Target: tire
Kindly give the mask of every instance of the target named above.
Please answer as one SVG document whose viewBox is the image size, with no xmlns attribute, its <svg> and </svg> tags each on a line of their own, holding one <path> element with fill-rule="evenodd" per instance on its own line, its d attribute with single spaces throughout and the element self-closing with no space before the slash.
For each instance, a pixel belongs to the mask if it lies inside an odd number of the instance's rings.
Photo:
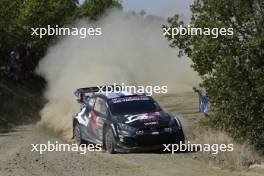
<svg viewBox="0 0 264 176">
<path fill-rule="evenodd" d="M 115 144 L 116 144 L 113 133 L 111 129 L 112 128 L 108 128 L 105 134 L 105 139 L 104 144 L 105 142 L 105 147 L 106 151 L 110 153 L 111 154 L 112 154 L 116 153 Z"/>
<path fill-rule="evenodd" d="M 82 138 L 81 132 L 80 125 L 77 123 L 74 128 L 74 139 L 76 143 L 77 145 L 78 143 L 78 147 L 79 146 L 83 144 L 87 144 L 86 141 L 85 142 Z"/>
<path fill-rule="evenodd" d="M 179 139 L 180 142 L 181 140 L 182 144 L 185 144 L 185 136 L 183 130 L 181 130 L 183 129 L 179 130 L 179 137 L 180 141 Z"/>
</svg>

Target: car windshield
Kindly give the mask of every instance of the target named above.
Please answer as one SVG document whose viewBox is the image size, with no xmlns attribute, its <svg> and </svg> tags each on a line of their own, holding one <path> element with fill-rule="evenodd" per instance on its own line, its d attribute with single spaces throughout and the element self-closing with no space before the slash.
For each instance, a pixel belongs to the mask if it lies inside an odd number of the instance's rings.
<svg viewBox="0 0 264 176">
<path fill-rule="evenodd" d="M 162 111 L 155 101 L 149 97 L 145 96 L 133 96 L 131 97 L 126 97 L 110 99 L 109 102 L 110 109 L 113 115 L 129 114 L 142 113 L 146 113 Z"/>
</svg>

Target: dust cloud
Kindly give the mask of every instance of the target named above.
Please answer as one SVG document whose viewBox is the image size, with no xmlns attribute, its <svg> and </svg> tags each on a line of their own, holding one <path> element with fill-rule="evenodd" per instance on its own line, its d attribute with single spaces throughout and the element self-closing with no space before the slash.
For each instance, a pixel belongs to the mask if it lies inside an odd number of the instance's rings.
<svg viewBox="0 0 264 176">
<path fill-rule="evenodd" d="M 177 50 L 169 47 L 168 42 L 162 35 L 162 24 L 167 22 L 161 18 L 150 16 L 144 17 L 144 16 L 115 11 L 110 13 L 95 23 L 90 23 L 84 20 L 77 22 L 78 28 L 85 27 L 102 27 L 102 36 L 88 36 L 84 39 L 74 36 L 66 37 L 62 39 L 55 45 L 50 47 L 46 55 L 40 63 L 37 72 L 45 78 L 48 84 L 45 94 L 48 102 L 41 112 L 42 119 L 40 125 L 50 128 L 56 132 L 61 134 L 65 139 L 71 139 L 71 134 L 72 115 L 78 111 L 79 107 L 73 94 L 74 90 L 80 87 L 93 86 L 117 83 L 125 83 L 129 85 L 141 86 L 152 85 L 167 85 L 169 93 L 181 93 L 185 91 L 191 91 L 192 86 L 197 85 L 200 80 L 195 72 L 190 68 L 191 62 L 189 59 L 181 58 L 177 58 Z"/>
</svg>

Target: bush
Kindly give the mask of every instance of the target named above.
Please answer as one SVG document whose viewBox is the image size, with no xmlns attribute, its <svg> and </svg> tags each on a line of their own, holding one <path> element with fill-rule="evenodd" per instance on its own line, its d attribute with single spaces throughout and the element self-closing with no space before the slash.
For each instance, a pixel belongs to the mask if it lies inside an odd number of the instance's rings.
<svg viewBox="0 0 264 176">
<path fill-rule="evenodd" d="M 185 54 L 191 58 L 193 62 L 193 67 L 203 79 L 201 86 L 207 91 L 210 105 L 212 113 L 208 121 L 211 126 L 219 129 L 224 130 L 237 140 L 240 141 L 249 139 L 250 143 L 260 150 L 264 153 L 264 58 L 264 28 L 262 27 L 264 23 L 264 4 L 259 1 L 225 0 L 196 0 L 191 7 L 193 13 L 190 26 L 196 28 L 232 28 L 234 33 L 232 36 L 223 36 L 219 35 L 217 39 L 210 36 L 201 35 L 193 36 L 176 36 L 174 39 L 169 33 L 166 37 L 171 41 L 170 46 L 180 48 L 180 55 Z M 169 26 L 164 27 L 178 27 L 185 24 L 179 20 L 179 15 L 169 19 Z"/>
<path fill-rule="evenodd" d="M 252 165 L 255 164 L 259 164 L 261 163 L 261 159 L 256 152 L 255 153 L 252 147 L 249 143 L 244 141 L 240 143 L 236 142 L 224 132 L 210 129 L 201 128 L 197 128 L 193 131 L 193 135 L 191 135 L 191 142 L 197 144 L 211 144 L 209 145 L 218 144 L 233 144 L 234 148 L 235 149 L 231 152 L 219 152 L 218 154 L 214 155 L 208 152 L 200 152 L 197 154 L 199 158 L 216 164 L 221 166 L 221 167 L 230 169 L 234 170 L 247 169 Z"/>
</svg>

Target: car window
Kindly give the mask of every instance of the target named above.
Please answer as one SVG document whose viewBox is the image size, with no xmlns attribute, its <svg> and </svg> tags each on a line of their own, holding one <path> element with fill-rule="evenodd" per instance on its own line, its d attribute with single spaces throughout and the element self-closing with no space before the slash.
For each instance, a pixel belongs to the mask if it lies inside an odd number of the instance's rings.
<svg viewBox="0 0 264 176">
<path fill-rule="evenodd" d="M 116 98 L 109 100 L 110 111 L 111 111 L 113 115 L 127 114 L 144 113 L 148 113 L 157 112 L 161 111 L 161 109 L 157 103 L 152 99 L 146 96 L 135 96 L 131 97 Z"/>
<path fill-rule="evenodd" d="M 88 103 L 89 106 L 92 107 L 94 106 L 95 100 L 94 98 L 90 98 L 89 102 Z"/>
<path fill-rule="evenodd" d="M 104 100 L 100 99 L 102 98 L 97 98 L 95 103 L 94 110 L 105 115 L 107 115 L 107 108 L 105 104 Z"/>
</svg>

